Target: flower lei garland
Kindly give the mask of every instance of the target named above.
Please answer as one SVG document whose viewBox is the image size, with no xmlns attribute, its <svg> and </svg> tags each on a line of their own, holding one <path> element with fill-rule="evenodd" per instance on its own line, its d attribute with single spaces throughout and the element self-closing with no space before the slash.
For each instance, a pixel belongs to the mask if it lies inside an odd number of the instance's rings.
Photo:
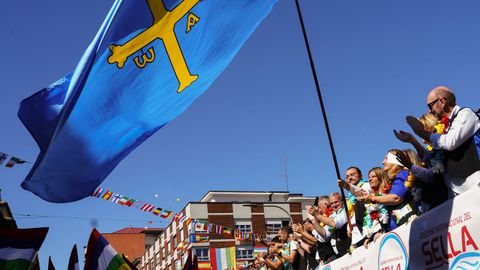
<svg viewBox="0 0 480 270">
<path fill-rule="evenodd" d="M 389 194 L 390 191 L 392 187 L 391 183 L 387 183 L 385 187 L 383 188 L 382 193 L 383 194 Z"/>
<path fill-rule="evenodd" d="M 328 207 L 325 212 L 324 214 L 326 217 L 330 217 L 330 215 L 334 212 L 332 208 Z"/>
<path fill-rule="evenodd" d="M 332 218 L 334 219 L 337 214 L 332 208 L 328 207 L 323 215 L 323 216 L 327 217 Z M 324 227 L 324 229 L 329 231 L 332 235 L 334 233 L 335 229 L 334 227 L 331 227 L 327 225 L 322 222 L 320 224 L 321 227 Z M 339 212 L 344 211 L 342 206 L 341 210 L 338 211 L 341 211 Z"/>
<path fill-rule="evenodd" d="M 374 234 L 382 229 L 382 224 L 387 224 L 389 216 L 387 210 L 383 204 L 371 203 L 367 203 L 369 204 L 365 204 L 366 211 L 365 212 L 362 227 L 363 235 L 368 238 L 372 237 Z M 375 196 L 380 196 L 383 194 L 375 194 Z M 390 187 L 391 190 L 391 184 Z"/>
<path fill-rule="evenodd" d="M 333 214 L 334 210 L 332 208 L 328 207 L 323 215 L 323 216 L 328 217 L 329 217 Z M 324 227 L 325 225 L 322 221 L 320 224 L 321 227 Z"/>
<path fill-rule="evenodd" d="M 430 158 L 431 168 L 432 168 L 434 173 L 444 173 L 445 170 L 443 162 L 444 158 L 443 151 L 438 149 L 433 149 L 429 142 L 424 142 L 427 143 L 427 150 L 432 153 L 431 154 L 431 160 Z M 443 117 L 441 123 L 438 123 L 435 127 L 435 133 L 440 134 L 445 134 L 446 130 L 449 126 L 449 120 L 447 116 Z"/>
<path fill-rule="evenodd" d="M 448 117 L 444 116 L 441 121 L 441 122 L 436 125 L 435 125 L 434 129 L 436 134 L 445 134 L 446 132 L 446 130 L 449 126 L 449 121 Z M 425 141 L 423 141 L 427 144 L 427 150 L 432 152 L 433 148 L 430 143 L 431 142 Z"/>
<path fill-rule="evenodd" d="M 404 184 L 407 189 L 409 189 L 413 187 L 414 187 L 415 182 L 415 178 L 417 178 L 410 172 L 409 171 L 409 175 Z"/>
</svg>

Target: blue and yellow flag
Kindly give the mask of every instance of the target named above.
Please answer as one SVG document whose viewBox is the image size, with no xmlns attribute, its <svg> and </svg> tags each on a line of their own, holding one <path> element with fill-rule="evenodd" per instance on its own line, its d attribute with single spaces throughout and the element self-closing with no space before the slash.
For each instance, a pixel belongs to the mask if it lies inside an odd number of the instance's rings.
<svg viewBox="0 0 480 270">
<path fill-rule="evenodd" d="M 74 72 L 36 94 L 22 101 L 19 112 L 19 117 L 40 146 L 41 151 L 33 168 L 21 186 L 50 202 L 71 202 L 89 196 L 121 160 L 151 135 L 188 108 L 190 104 L 204 92 L 224 69 L 264 17 L 269 13 L 277 0 L 116 0 L 95 38 L 88 48 Z"/>
</svg>

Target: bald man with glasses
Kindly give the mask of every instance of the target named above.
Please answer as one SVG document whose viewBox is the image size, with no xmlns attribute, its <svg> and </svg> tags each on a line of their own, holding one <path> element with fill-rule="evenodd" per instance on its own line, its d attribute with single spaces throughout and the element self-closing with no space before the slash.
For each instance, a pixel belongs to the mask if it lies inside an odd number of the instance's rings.
<svg viewBox="0 0 480 270">
<path fill-rule="evenodd" d="M 475 185 L 480 183 L 480 116 L 470 108 L 462 108 L 456 104 L 456 98 L 453 92 L 445 86 L 440 86 L 431 90 L 427 97 L 427 106 L 430 112 L 440 121 L 446 125 L 444 134 L 429 133 L 424 128 L 421 122 L 413 116 L 407 116 L 407 122 L 418 136 L 431 143 L 433 148 L 443 150 L 445 154 L 445 181 L 450 190 L 450 198 L 468 190 Z"/>
</svg>

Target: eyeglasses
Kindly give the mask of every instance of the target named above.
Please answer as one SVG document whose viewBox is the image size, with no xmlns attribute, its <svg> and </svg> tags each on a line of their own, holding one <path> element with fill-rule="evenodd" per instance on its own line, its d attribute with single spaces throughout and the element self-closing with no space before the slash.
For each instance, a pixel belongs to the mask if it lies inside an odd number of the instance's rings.
<svg viewBox="0 0 480 270">
<path fill-rule="evenodd" d="M 358 172 L 353 172 L 349 174 L 346 174 L 346 177 L 359 175 Z"/>
<path fill-rule="evenodd" d="M 433 101 L 427 104 L 428 107 L 430 111 L 431 111 L 433 107 L 441 98 L 438 98 Z"/>
</svg>

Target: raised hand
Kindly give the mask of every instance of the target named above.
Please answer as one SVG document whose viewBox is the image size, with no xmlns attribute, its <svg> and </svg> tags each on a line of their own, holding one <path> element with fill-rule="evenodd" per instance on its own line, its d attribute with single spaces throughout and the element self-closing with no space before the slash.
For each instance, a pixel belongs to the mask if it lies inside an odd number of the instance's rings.
<svg viewBox="0 0 480 270">
<path fill-rule="evenodd" d="M 365 196 L 357 197 L 357 200 L 361 202 L 369 203 L 373 201 L 373 199 L 374 195 L 372 194 L 366 194 Z"/>
<path fill-rule="evenodd" d="M 407 122 L 410 126 L 414 132 L 416 134 L 420 137 L 428 141 L 429 133 L 425 131 L 423 124 L 416 118 L 412 116 L 407 116 L 406 119 Z"/>
<path fill-rule="evenodd" d="M 400 130 L 399 131 L 395 130 L 394 129 L 394 134 L 396 137 L 398 139 L 403 142 L 408 143 L 413 143 L 414 139 L 413 135 L 411 133 Z"/>
<path fill-rule="evenodd" d="M 411 168 L 413 164 L 411 160 L 408 156 L 407 154 L 402 151 L 400 151 L 396 153 L 397 162 L 398 161 L 402 164 L 409 169 Z"/>
<path fill-rule="evenodd" d="M 297 233 L 301 234 L 303 231 L 303 225 L 299 224 L 293 224 L 292 226 L 292 230 L 296 233 Z"/>
<path fill-rule="evenodd" d="M 359 197 L 364 197 L 368 195 L 368 192 L 362 189 L 354 193 L 353 195 L 358 198 Z"/>
<path fill-rule="evenodd" d="M 348 183 L 345 181 L 340 179 L 336 181 L 338 182 L 337 183 L 340 188 L 347 189 L 347 191 L 350 187 L 349 183 Z"/>
<path fill-rule="evenodd" d="M 310 205 L 306 205 L 305 208 L 307 212 L 308 213 L 313 215 L 316 211 L 315 207 Z"/>
</svg>

